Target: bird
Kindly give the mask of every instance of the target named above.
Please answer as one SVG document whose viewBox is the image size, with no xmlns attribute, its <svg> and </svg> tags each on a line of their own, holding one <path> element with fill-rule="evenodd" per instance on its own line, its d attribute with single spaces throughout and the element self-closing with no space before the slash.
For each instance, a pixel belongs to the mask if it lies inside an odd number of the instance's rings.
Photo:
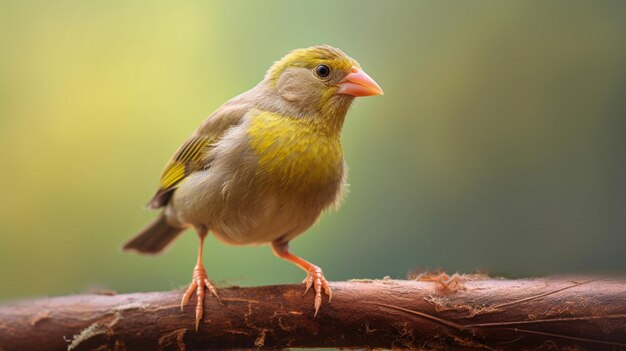
<svg viewBox="0 0 626 351">
<path fill-rule="evenodd" d="M 226 244 L 237 245 L 269 244 L 276 256 L 292 263 L 306 272 L 304 296 L 312 288 L 315 294 L 313 306 L 315 319 L 322 303 L 322 290 L 331 302 L 332 290 L 321 268 L 292 253 L 289 247 L 290 241 L 310 228 L 325 210 L 338 207 L 347 190 L 347 167 L 342 150 L 341 133 L 346 114 L 355 97 L 383 95 L 383 90 L 361 67 L 359 63 L 339 49 L 325 44 L 291 51 L 271 66 L 260 83 L 225 103 L 205 119 L 195 131 L 178 149 L 164 168 L 156 193 L 146 206 L 151 209 L 161 209 L 160 214 L 147 226 L 123 245 L 123 249 L 145 254 L 160 254 L 186 229 L 193 228 L 199 236 L 199 248 L 191 282 L 181 298 L 181 311 L 196 292 L 195 326 L 196 332 L 203 315 L 205 289 L 221 303 L 217 289 L 207 275 L 202 259 L 204 240 L 209 232 Z"/>
</svg>

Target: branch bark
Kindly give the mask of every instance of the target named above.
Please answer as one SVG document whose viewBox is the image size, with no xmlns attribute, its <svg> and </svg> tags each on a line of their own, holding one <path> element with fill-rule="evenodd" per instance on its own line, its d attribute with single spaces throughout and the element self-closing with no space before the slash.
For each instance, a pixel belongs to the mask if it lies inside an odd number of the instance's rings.
<svg viewBox="0 0 626 351">
<path fill-rule="evenodd" d="M 0 306 L 0 350 L 187 350 L 191 349 L 321 347 L 346 348 L 406 348 L 460 350 L 531 350 L 535 349 L 626 350 L 626 281 L 606 279 L 566 278 L 515 280 L 483 279 L 469 277 L 450 282 L 401 281 L 395 280 L 357 280 L 331 283 L 334 297 L 331 304 L 324 303 L 317 318 L 313 318 L 312 295 L 302 297 L 303 285 L 270 286 L 246 288 L 233 287 L 220 289 L 223 305 L 206 295 L 205 316 L 197 333 L 194 329 L 195 296 L 182 313 L 179 306 L 180 292 L 176 291 L 114 295 L 81 295 L 31 300 Z"/>
</svg>

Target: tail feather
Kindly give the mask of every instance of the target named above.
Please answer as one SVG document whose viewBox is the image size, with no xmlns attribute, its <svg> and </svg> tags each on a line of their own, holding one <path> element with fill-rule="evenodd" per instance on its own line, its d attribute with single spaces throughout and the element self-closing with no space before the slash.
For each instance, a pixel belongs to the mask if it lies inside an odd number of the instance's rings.
<svg viewBox="0 0 626 351">
<path fill-rule="evenodd" d="M 157 254 L 164 250 L 185 228 L 181 228 L 173 226 L 167 222 L 166 218 L 164 213 L 161 213 L 156 219 L 123 246 L 123 250 L 133 250 L 140 253 L 151 254 Z"/>
</svg>

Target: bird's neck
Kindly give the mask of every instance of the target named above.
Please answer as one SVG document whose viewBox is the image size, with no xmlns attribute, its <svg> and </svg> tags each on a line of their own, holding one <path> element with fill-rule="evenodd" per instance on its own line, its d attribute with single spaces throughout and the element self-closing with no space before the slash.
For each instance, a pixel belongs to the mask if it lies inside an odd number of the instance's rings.
<svg viewBox="0 0 626 351">
<path fill-rule="evenodd" d="M 264 80 L 253 89 L 247 93 L 254 100 L 257 109 L 300 119 L 311 125 L 312 128 L 326 134 L 332 134 L 340 136 L 346 114 L 354 98 L 348 95 L 333 95 L 323 96 L 317 101 L 298 101 L 286 100 L 285 97 L 280 95 L 272 85 Z"/>
</svg>

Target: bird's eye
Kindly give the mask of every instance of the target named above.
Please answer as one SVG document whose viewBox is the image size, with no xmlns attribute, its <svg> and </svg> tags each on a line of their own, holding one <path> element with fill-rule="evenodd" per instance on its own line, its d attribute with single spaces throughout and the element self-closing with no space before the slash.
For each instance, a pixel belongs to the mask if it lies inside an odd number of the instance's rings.
<svg viewBox="0 0 626 351">
<path fill-rule="evenodd" d="M 322 78 L 328 77 L 330 73 L 330 68 L 326 65 L 318 65 L 316 68 L 316 75 Z"/>
</svg>

